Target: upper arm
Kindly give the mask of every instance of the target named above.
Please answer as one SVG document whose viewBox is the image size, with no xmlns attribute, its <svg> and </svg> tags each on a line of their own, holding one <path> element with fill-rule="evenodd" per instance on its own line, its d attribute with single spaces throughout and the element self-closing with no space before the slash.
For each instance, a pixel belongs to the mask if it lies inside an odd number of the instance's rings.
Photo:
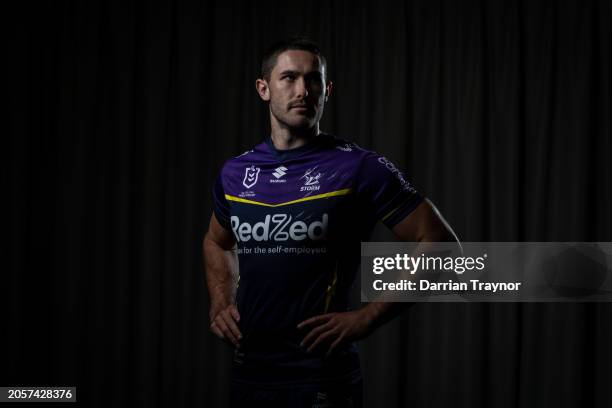
<svg viewBox="0 0 612 408">
<path fill-rule="evenodd" d="M 438 241 L 458 241 L 457 237 L 435 206 L 428 199 L 424 199 L 418 206 L 391 229 L 398 239 L 409 242 L 416 242 L 427 241 L 431 242 Z"/>
<path fill-rule="evenodd" d="M 213 212 L 205 239 L 210 240 L 225 250 L 231 250 L 236 244 L 231 228 L 231 213 L 229 204 L 226 198 L 222 178 L 222 174 L 219 174 L 215 181 L 212 192 L 213 200 Z"/>
<path fill-rule="evenodd" d="M 230 250 L 235 247 L 236 243 L 234 236 L 232 232 L 221 225 L 218 220 L 214 212 L 213 213 L 210 220 L 209 228 L 207 232 L 205 237 L 205 241 L 208 240 L 225 250 Z"/>
<path fill-rule="evenodd" d="M 432 241 L 458 241 L 453 231 L 432 203 L 420 194 L 406 179 L 401 171 L 391 162 L 387 158 L 370 151 L 363 161 L 358 176 L 358 193 L 369 211 L 392 231 L 399 240 L 411 242 Z"/>
<path fill-rule="evenodd" d="M 364 209 L 372 218 L 382 221 L 390 230 L 407 215 L 416 209 L 424 198 L 406 179 L 396 166 L 385 157 L 373 152 L 368 152 L 362 160 L 361 165 L 358 171 L 356 184 L 358 198 Z"/>
</svg>

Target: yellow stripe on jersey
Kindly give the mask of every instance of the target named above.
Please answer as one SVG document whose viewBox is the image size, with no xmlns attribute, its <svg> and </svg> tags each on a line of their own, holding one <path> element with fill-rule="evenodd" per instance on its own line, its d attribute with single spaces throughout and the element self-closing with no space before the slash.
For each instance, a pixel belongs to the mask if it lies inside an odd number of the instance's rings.
<svg viewBox="0 0 612 408">
<path fill-rule="evenodd" d="M 381 221 L 384 221 L 399 209 L 402 206 L 399 206 L 397 207 L 388 213 L 383 217 L 382 216 Z"/>
<path fill-rule="evenodd" d="M 306 197 L 295 200 L 290 201 L 276 204 L 271 204 L 245 199 L 238 197 L 225 194 L 225 198 L 230 201 L 263 206 L 270 207 L 277 207 L 307 201 L 338 196 L 346 195 L 350 193 L 351 189 L 349 188 L 311 196 Z"/>
<path fill-rule="evenodd" d="M 326 313 L 328 312 L 331 301 L 332 298 L 335 293 L 337 284 L 337 266 L 334 272 L 334 273 L 332 281 L 328 287 L 327 286 L 325 301 L 324 312 L 322 313 Z"/>
</svg>

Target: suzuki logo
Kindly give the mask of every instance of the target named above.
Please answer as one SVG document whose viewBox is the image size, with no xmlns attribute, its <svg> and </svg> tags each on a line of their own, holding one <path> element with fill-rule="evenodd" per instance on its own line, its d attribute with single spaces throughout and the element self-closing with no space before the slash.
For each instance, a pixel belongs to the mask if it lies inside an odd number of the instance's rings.
<svg viewBox="0 0 612 408">
<path fill-rule="evenodd" d="M 256 167 L 254 165 L 250 166 L 245 169 L 245 174 L 243 182 L 243 184 L 246 188 L 250 188 L 254 186 L 257 182 L 259 173 L 260 172 L 260 168 Z"/>
<path fill-rule="evenodd" d="M 274 177 L 275 177 L 278 179 L 286 175 L 287 168 L 283 166 L 279 166 L 281 167 L 276 168 L 274 172 L 272 173 Z"/>
</svg>

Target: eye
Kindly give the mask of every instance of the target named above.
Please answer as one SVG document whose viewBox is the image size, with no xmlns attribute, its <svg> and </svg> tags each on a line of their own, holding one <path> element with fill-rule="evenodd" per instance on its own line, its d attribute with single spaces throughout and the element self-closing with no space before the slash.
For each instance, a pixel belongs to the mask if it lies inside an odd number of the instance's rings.
<svg viewBox="0 0 612 408">
<path fill-rule="evenodd" d="M 295 76 L 293 75 L 286 75 L 281 78 L 284 80 L 291 81 L 295 80 Z"/>
<path fill-rule="evenodd" d="M 313 73 L 313 74 L 307 76 L 307 79 L 310 84 L 315 85 L 321 85 L 323 82 L 322 76 L 321 75 L 317 73 Z"/>
</svg>

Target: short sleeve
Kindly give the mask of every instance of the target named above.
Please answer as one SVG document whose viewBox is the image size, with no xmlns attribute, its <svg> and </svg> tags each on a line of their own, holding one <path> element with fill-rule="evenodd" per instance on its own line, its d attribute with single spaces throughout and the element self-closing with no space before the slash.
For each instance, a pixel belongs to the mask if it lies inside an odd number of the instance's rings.
<svg viewBox="0 0 612 408">
<path fill-rule="evenodd" d="M 385 157 L 370 151 L 362 163 L 358 175 L 356 188 L 359 197 L 364 203 L 367 210 L 372 212 L 372 216 L 384 223 L 388 228 L 392 228 L 414 210 L 425 198 L 418 191 L 412 187 L 398 168 Z"/>
<path fill-rule="evenodd" d="M 226 229 L 231 231 L 230 216 L 230 209 L 229 204 L 225 196 L 224 188 L 223 187 L 221 174 L 216 178 L 215 184 L 213 190 L 213 207 L 215 215 L 221 226 L 222 226 Z"/>
</svg>

